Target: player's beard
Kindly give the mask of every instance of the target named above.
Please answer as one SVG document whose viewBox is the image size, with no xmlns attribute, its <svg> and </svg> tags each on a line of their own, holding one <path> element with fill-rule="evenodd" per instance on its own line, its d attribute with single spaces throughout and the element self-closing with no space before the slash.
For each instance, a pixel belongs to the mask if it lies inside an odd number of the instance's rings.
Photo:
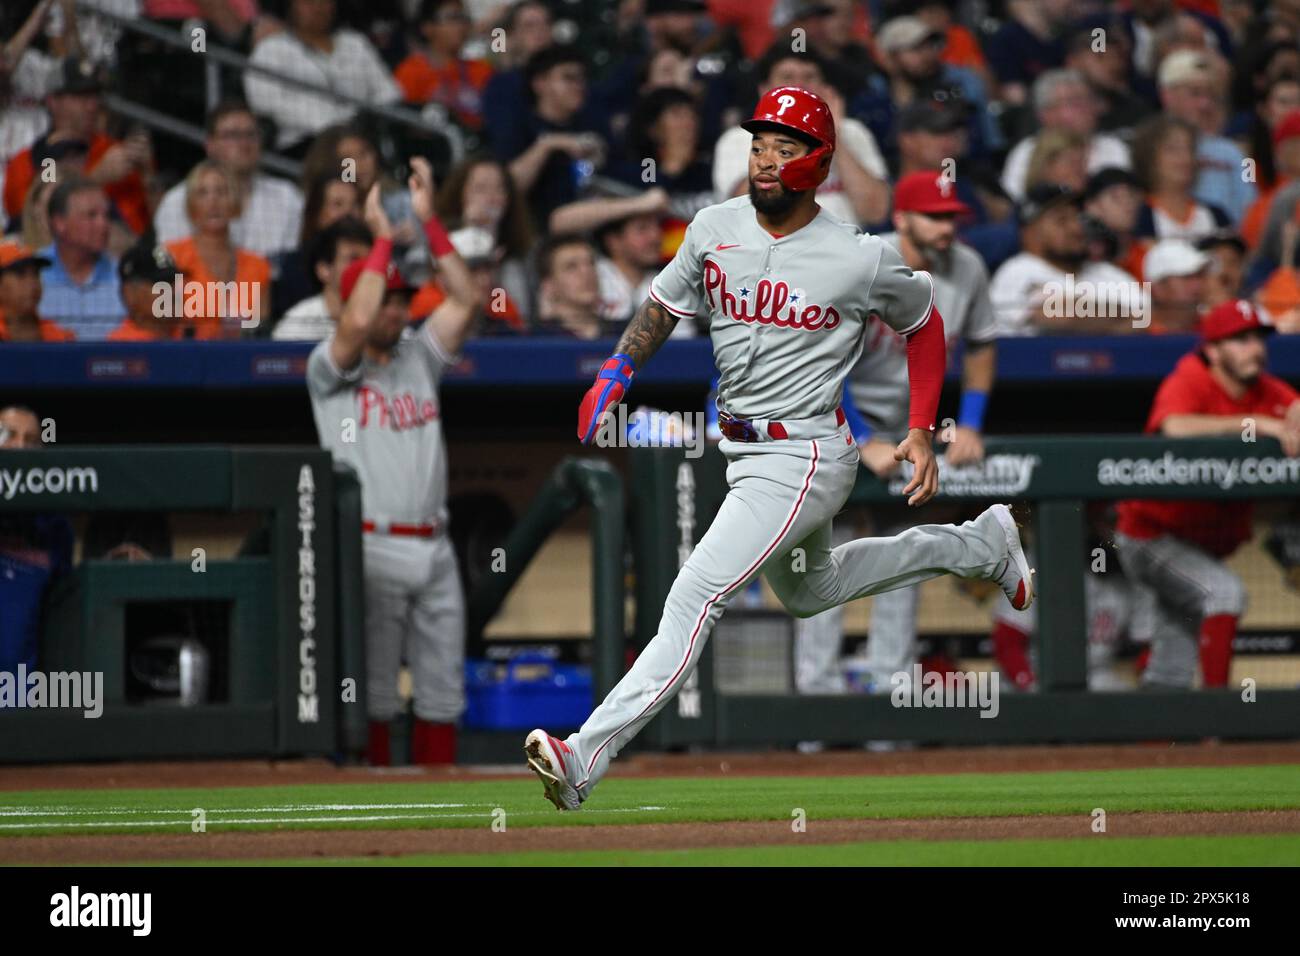
<svg viewBox="0 0 1300 956">
<path fill-rule="evenodd" d="M 925 261 L 929 270 L 945 273 L 950 270 L 952 255 L 952 246 L 940 247 L 933 244 L 918 242 L 914 237 L 911 241 Z"/>
<path fill-rule="evenodd" d="M 757 189 L 752 178 L 749 182 L 749 194 L 754 208 L 770 219 L 780 221 L 790 214 L 799 203 L 805 191 L 791 191 L 778 181 L 778 189 L 770 191 L 764 191 Z"/>
</svg>

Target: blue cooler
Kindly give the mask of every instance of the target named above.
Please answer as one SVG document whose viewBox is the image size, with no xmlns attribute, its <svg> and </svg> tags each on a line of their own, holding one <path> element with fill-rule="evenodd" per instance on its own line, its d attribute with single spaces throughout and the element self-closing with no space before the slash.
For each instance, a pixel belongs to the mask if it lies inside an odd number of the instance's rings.
<svg viewBox="0 0 1300 956">
<path fill-rule="evenodd" d="M 466 691 L 467 705 L 462 724 L 468 729 L 509 730 L 530 730 L 537 727 L 556 728 L 577 728 L 589 715 L 593 706 L 593 689 L 591 667 L 559 664 L 547 657 L 533 654 L 519 656 L 506 663 L 481 660 L 466 661 Z"/>
</svg>

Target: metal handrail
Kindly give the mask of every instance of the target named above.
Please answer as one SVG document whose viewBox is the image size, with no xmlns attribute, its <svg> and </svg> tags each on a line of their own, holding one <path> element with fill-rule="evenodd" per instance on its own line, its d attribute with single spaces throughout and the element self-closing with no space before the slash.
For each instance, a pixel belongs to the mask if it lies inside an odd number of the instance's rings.
<svg viewBox="0 0 1300 956">
<path fill-rule="evenodd" d="M 209 45 L 203 53 L 209 62 L 271 78 L 284 85 L 323 95 L 352 106 L 362 112 L 443 136 L 450 144 L 453 162 L 458 161 L 465 152 L 463 137 L 452 125 L 432 122 L 424 112 L 390 104 L 374 103 L 253 63 L 249 57 L 219 45 Z M 142 35 L 174 48 L 190 51 L 192 43 L 182 34 L 146 20 L 134 19 L 93 7 L 85 0 L 78 0 L 77 6 L 80 11 L 111 21 L 121 29 Z M 121 107 L 127 102 L 115 96 L 116 108 L 125 114 L 191 141 L 202 142 L 203 136 L 198 127 L 178 121 L 134 103 L 128 114 Z M 209 85 L 220 82 L 219 71 L 209 69 L 208 74 Z M 278 155 L 264 150 L 264 158 L 274 157 L 282 164 L 293 162 Z M 289 167 L 264 162 L 270 168 L 281 171 Z M 208 98 L 211 107 L 213 96 L 210 88 Z M 160 119 L 170 120 L 166 124 L 156 121 Z"/>
</svg>

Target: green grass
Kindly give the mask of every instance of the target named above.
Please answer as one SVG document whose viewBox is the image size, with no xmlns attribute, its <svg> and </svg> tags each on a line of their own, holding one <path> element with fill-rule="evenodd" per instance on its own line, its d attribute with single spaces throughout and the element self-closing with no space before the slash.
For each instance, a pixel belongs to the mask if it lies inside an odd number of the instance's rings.
<svg viewBox="0 0 1300 956">
<path fill-rule="evenodd" d="M 544 802 L 535 779 L 433 783 L 355 783 L 310 786 L 189 789 L 0 792 L 0 836 L 46 833 L 172 833 L 189 831 L 194 807 L 205 810 L 208 833 L 234 830 L 447 827 L 477 828 L 490 824 L 497 808 L 506 812 L 509 827 L 594 825 L 747 820 L 790 820 L 796 807 L 805 811 L 809 820 L 981 816 L 1088 814 L 1099 806 L 1109 813 L 1143 811 L 1217 811 L 1300 808 L 1300 766 L 1270 765 L 1243 767 L 902 776 L 630 779 L 608 778 L 579 814 L 560 814 Z"/>
<path fill-rule="evenodd" d="M 323 860 L 318 858 L 262 861 L 263 865 L 290 866 L 346 865 L 351 866 L 886 866 L 1048 866 L 1071 867 L 1110 866 L 1300 866 L 1300 835 L 1115 838 L 1097 835 L 1078 839 L 979 841 L 891 841 L 823 845 L 636 851 L 629 850 L 440 855 L 422 854 L 393 858 L 360 857 Z M 239 861 L 230 861 L 230 865 L 246 865 Z"/>
</svg>

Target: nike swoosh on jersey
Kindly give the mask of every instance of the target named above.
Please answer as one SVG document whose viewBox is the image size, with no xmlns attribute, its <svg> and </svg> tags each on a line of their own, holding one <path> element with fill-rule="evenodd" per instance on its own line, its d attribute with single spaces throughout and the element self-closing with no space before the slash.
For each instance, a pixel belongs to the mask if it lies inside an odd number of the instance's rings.
<svg viewBox="0 0 1300 956">
<path fill-rule="evenodd" d="M 731 244 L 726 244 L 720 243 L 715 247 L 715 251 L 721 251 L 732 248 L 738 247 L 742 244 L 737 243 Z"/>
</svg>

